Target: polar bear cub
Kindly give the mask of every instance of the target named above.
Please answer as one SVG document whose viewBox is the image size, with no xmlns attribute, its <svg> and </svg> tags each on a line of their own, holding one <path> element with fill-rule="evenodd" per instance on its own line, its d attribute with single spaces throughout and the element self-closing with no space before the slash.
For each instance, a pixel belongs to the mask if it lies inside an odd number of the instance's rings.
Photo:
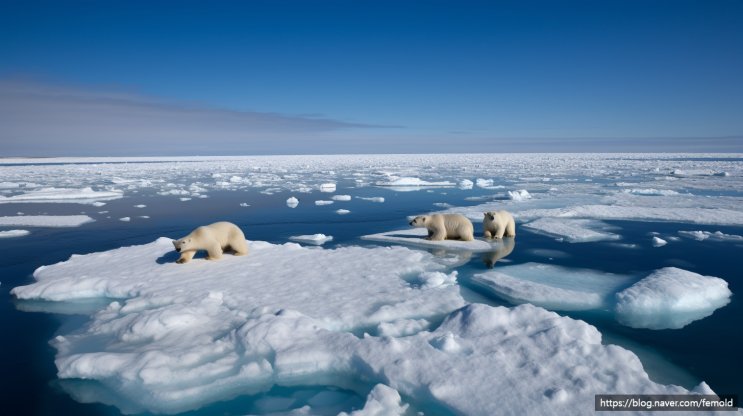
<svg viewBox="0 0 743 416">
<path fill-rule="evenodd" d="M 486 238 L 494 238 L 498 239 L 504 237 L 515 237 L 515 223 L 511 214 L 504 210 L 498 211 L 490 211 L 484 213 L 483 226 L 483 233 Z"/>
<path fill-rule="evenodd" d="M 249 253 L 244 234 L 237 225 L 227 222 L 219 222 L 209 225 L 199 227 L 187 236 L 173 242 L 176 251 L 182 253 L 180 258 L 175 262 L 180 264 L 190 262 L 198 250 L 205 250 L 209 253 L 205 260 L 218 260 L 222 258 L 223 251 L 230 249 L 235 251 L 235 256 L 241 256 Z"/>
<path fill-rule="evenodd" d="M 411 226 L 425 228 L 429 231 L 427 240 L 434 241 L 441 241 L 445 239 L 460 239 L 464 241 L 473 241 L 473 226 L 469 219 L 459 214 L 436 214 L 432 215 L 419 216 L 409 223 Z"/>
</svg>

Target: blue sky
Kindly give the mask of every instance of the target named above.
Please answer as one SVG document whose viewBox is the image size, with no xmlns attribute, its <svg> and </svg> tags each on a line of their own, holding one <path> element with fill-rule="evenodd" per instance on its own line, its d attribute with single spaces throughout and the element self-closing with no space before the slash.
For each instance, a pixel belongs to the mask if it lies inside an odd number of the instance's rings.
<svg viewBox="0 0 743 416">
<path fill-rule="evenodd" d="M 9 1 L 0 3 L 0 145 L 0 156 L 318 153 L 353 153 L 551 151 L 743 151 L 743 1 L 514 1 L 462 2 L 304 1 L 164 2 L 55 2 Z"/>
</svg>

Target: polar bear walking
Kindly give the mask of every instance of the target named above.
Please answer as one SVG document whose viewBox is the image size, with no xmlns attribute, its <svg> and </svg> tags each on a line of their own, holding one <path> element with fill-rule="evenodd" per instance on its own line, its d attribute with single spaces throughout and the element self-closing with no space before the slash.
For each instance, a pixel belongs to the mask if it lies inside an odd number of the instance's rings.
<svg viewBox="0 0 743 416">
<path fill-rule="evenodd" d="M 180 264 L 190 262 L 198 250 L 205 250 L 209 253 L 205 260 L 218 260 L 222 258 L 223 251 L 231 249 L 235 251 L 235 256 L 241 256 L 249 253 L 244 234 L 237 225 L 227 222 L 219 222 L 209 225 L 199 227 L 187 236 L 173 242 L 176 251 L 181 253 L 181 257 L 175 262 Z"/>
<path fill-rule="evenodd" d="M 473 226 L 469 219 L 459 214 L 436 214 L 432 215 L 419 216 L 409 223 L 413 227 L 427 228 L 429 236 L 426 240 L 435 241 L 441 241 L 445 239 L 460 239 L 464 241 L 473 241 Z"/>
<path fill-rule="evenodd" d="M 515 237 L 515 223 L 511 214 L 504 210 L 498 211 L 490 211 L 484 213 L 483 226 L 483 232 L 485 237 L 498 239 L 504 237 Z"/>
</svg>

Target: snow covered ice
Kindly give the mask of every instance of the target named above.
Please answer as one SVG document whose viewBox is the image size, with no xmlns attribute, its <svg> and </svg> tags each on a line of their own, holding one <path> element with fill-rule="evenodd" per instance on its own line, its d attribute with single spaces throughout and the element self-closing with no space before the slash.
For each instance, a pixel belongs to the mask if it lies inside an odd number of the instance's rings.
<svg viewBox="0 0 743 416">
<path fill-rule="evenodd" d="M 0 238 L 8 238 L 19 237 L 24 236 L 29 234 L 29 231 L 25 230 L 9 230 L 7 231 L 0 231 Z"/>
<path fill-rule="evenodd" d="M 566 241 L 573 243 L 586 242 L 591 242 L 607 240 L 616 240 L 621 239 L 621 236 L 607 231 L 610 230 L 616 230 L 618 227 L 613 227 L 601 221 L 596 220 L 576 219 L 548 218 L 543 218 L 521 226 L 522 229 L 551 236 L 558 238 L 562 238 Z"/>
<path fill-rule="evenodd" d="M 331 236 L 327 236 L 323 234 L 315 234 L 311 235 L 293 236 L 288 238 L 291 240 L 311 244 L 315 244 L 320 245 L 328 241 L 332 241 L 333 237 Z"/>
<path fill-rule="evenodd" d="M 20 216 L 10 217 L 8 216 L 0 217 L 0 226 L 18 226 L 41 227 L 76 227 L 86 223 L 94 221 L 91 217 L 84 215 L 56 216 L 48 216 L 44 215 L 40 216 L 25 216 Z"/>
<path fill-rule="evenodd" d="M 43 202 L 47 203 L 52 202 L 64 202 L 86 204 L 91 204 L 97 201 L 104 201 L 122 198 L 124 193 L 118 190 L 108 191 L 93 191 L 90 187 L 79 189 L 57 188 L 52 187 L 29 191 L 21 194 L 8 197 L 0 195 L 0 203 L 16 203 Z"/>
<path fill-rule="evenodd" d="M 361 237 L 362 239 L 402 244 L 459 251 L 478 252 L 484 252 L 493 250 L 491 243 L 480 239 L 476 239 L 472 241 L 451 240 L 431 241 L 425 239 L 428 235 L 428 230 L 423 228 L 408 229 L 367 235 Z"/>
</svg>

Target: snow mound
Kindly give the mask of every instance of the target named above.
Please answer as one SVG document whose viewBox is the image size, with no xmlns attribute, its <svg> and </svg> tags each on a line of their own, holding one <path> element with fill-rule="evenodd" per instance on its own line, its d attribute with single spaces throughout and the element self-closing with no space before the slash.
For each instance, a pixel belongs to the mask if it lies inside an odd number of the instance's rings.
<svg viewBox="0 0 743 416">
<path fill-rule="evenodd" d="M 523 190 L 509 191 L 508 190 L 508 195 L 509 199 L 516 201 L 521 201 L 532 198 L 528 191 L 521 189 Z"/>
<path fill-rule="evenodd" d="M 331 199 L 335 200 L 336 201 L 349 201 L 351 200 L 351 196 L 349 195 L 334 195 Z"/>
<path fill-rule="evenodd" d="M 9 197 L 0 196 L 0 203 L 32 203 L 36 202 L 51 203 L 72 203 L 91 204 L 97 201 L 118 199 L 123 197 L 123 192 L 118 190 L 106 191 L 94 191 L 89 187 L 80 189 L 70 188 L 58 188 L 50 187 L 26 192 L 22 194 Z"/>
<path fill-rule="evenodd" d="M 381 181 L 376 183 L 377 186 L 404 187 L 439 186 L 453 186 L 457 184 L 447 181 L 437 182 L 430 182 L 424 181 L 416 177 L 404 177 L 385 182 Z"/>
<path fill-rule="evenodd" d="M 725 234 L 719 231 L 714 233 L 706 231 L 679 231 L 678 234 L 684 237 L 693 238 L 699 241 L 704 241 L 702 240 L 708 239 L 711 241 L 728 241 L 739 242 L 743 241 L 743 236 Z"/>
<path fill-rule="evenodd" d="M 8 238 L 19 237 L 24 236 L 29 234 L 30 232 L 26 230 L 9 230 L 7 231 L 0 231 L 0 238 Z"/>
<path fill-rule="evenodd" d="M 715 310 L 729 304 L 732 293 L 728 288 L 727 282 L 720 278 L 702 275 L 673 267 L 668 267 L 657 271 L 626 289 L 616 294 L 616 304 L 615 311 L 618 320 L 626 325 L 637 328 L 662 329 L 676 329 L 681 328 L 694 321 L 710 316 Z"/>
<path fill-rule="evenodd" d="M 496 270 L 474 275 L 471 281 L 488 289 L 498 296 L 516 304 L 529 303 L 553 310 L 578 310 L 601 309 L 610 307 L 613 301 L 612 296 L 620 289 L 627 286 L 635 279 L 630 276 L 616 275 L 594 270 L 568 268 L 554 265 L 538 263 L 527 263 L 518 265 L 500 267 Z"/>
<path fill-rule="evenodd" d="M 393 231 L 362 236 L 361 239 L 392 243 L 403 244 L 433 248 L 437 248 L 457 251 L 480 252 L 484 252 L 493 250 L 491 244 L 485 241 L 476 239 L 472 241 L 449 240 L 437 241 L 424 240 L 428 237 L 428 230 L 421 228 L 414 228 L 403 230 Z"/>
<path fill-rule="evenodd" d="M 613 230 L 617 228 L 598 220 L 576 219 L 548 218 L 543 218 L 521 226 L 522 230 L 523 229 L 557 238 L 562 238 L 566 241 L 573 243 L 590 242 L 609 240 L 619 240 L 622 236 L 605 231 L 608 230 Z"/>
<path fill-rule="evenodd" d="M 333 237 L 331 236 L 326 236 L 323 234 L 315 234 L 313 235 L 309 235 L 293 236 L 288 238 L 291 240 L 312 244 L 320 245 L 328 241 L 332 241 Z"/>
<path fill-rule="evenodd" d="M 86 223 L 94 221 L 92 218 L 86 215 L 73 215 L 71 216 L 32 216 L 0 217 L 0 226 L 19 226 L 42 227 L 76 227 Z"/>
<path fill-rule="evenodd" d="M 652 245 L 655 247 L 659 247 L 663 246 L 667 244 L 667 241 L 660 238 L 656 236 L 652 237 Z"/>
</svg>

